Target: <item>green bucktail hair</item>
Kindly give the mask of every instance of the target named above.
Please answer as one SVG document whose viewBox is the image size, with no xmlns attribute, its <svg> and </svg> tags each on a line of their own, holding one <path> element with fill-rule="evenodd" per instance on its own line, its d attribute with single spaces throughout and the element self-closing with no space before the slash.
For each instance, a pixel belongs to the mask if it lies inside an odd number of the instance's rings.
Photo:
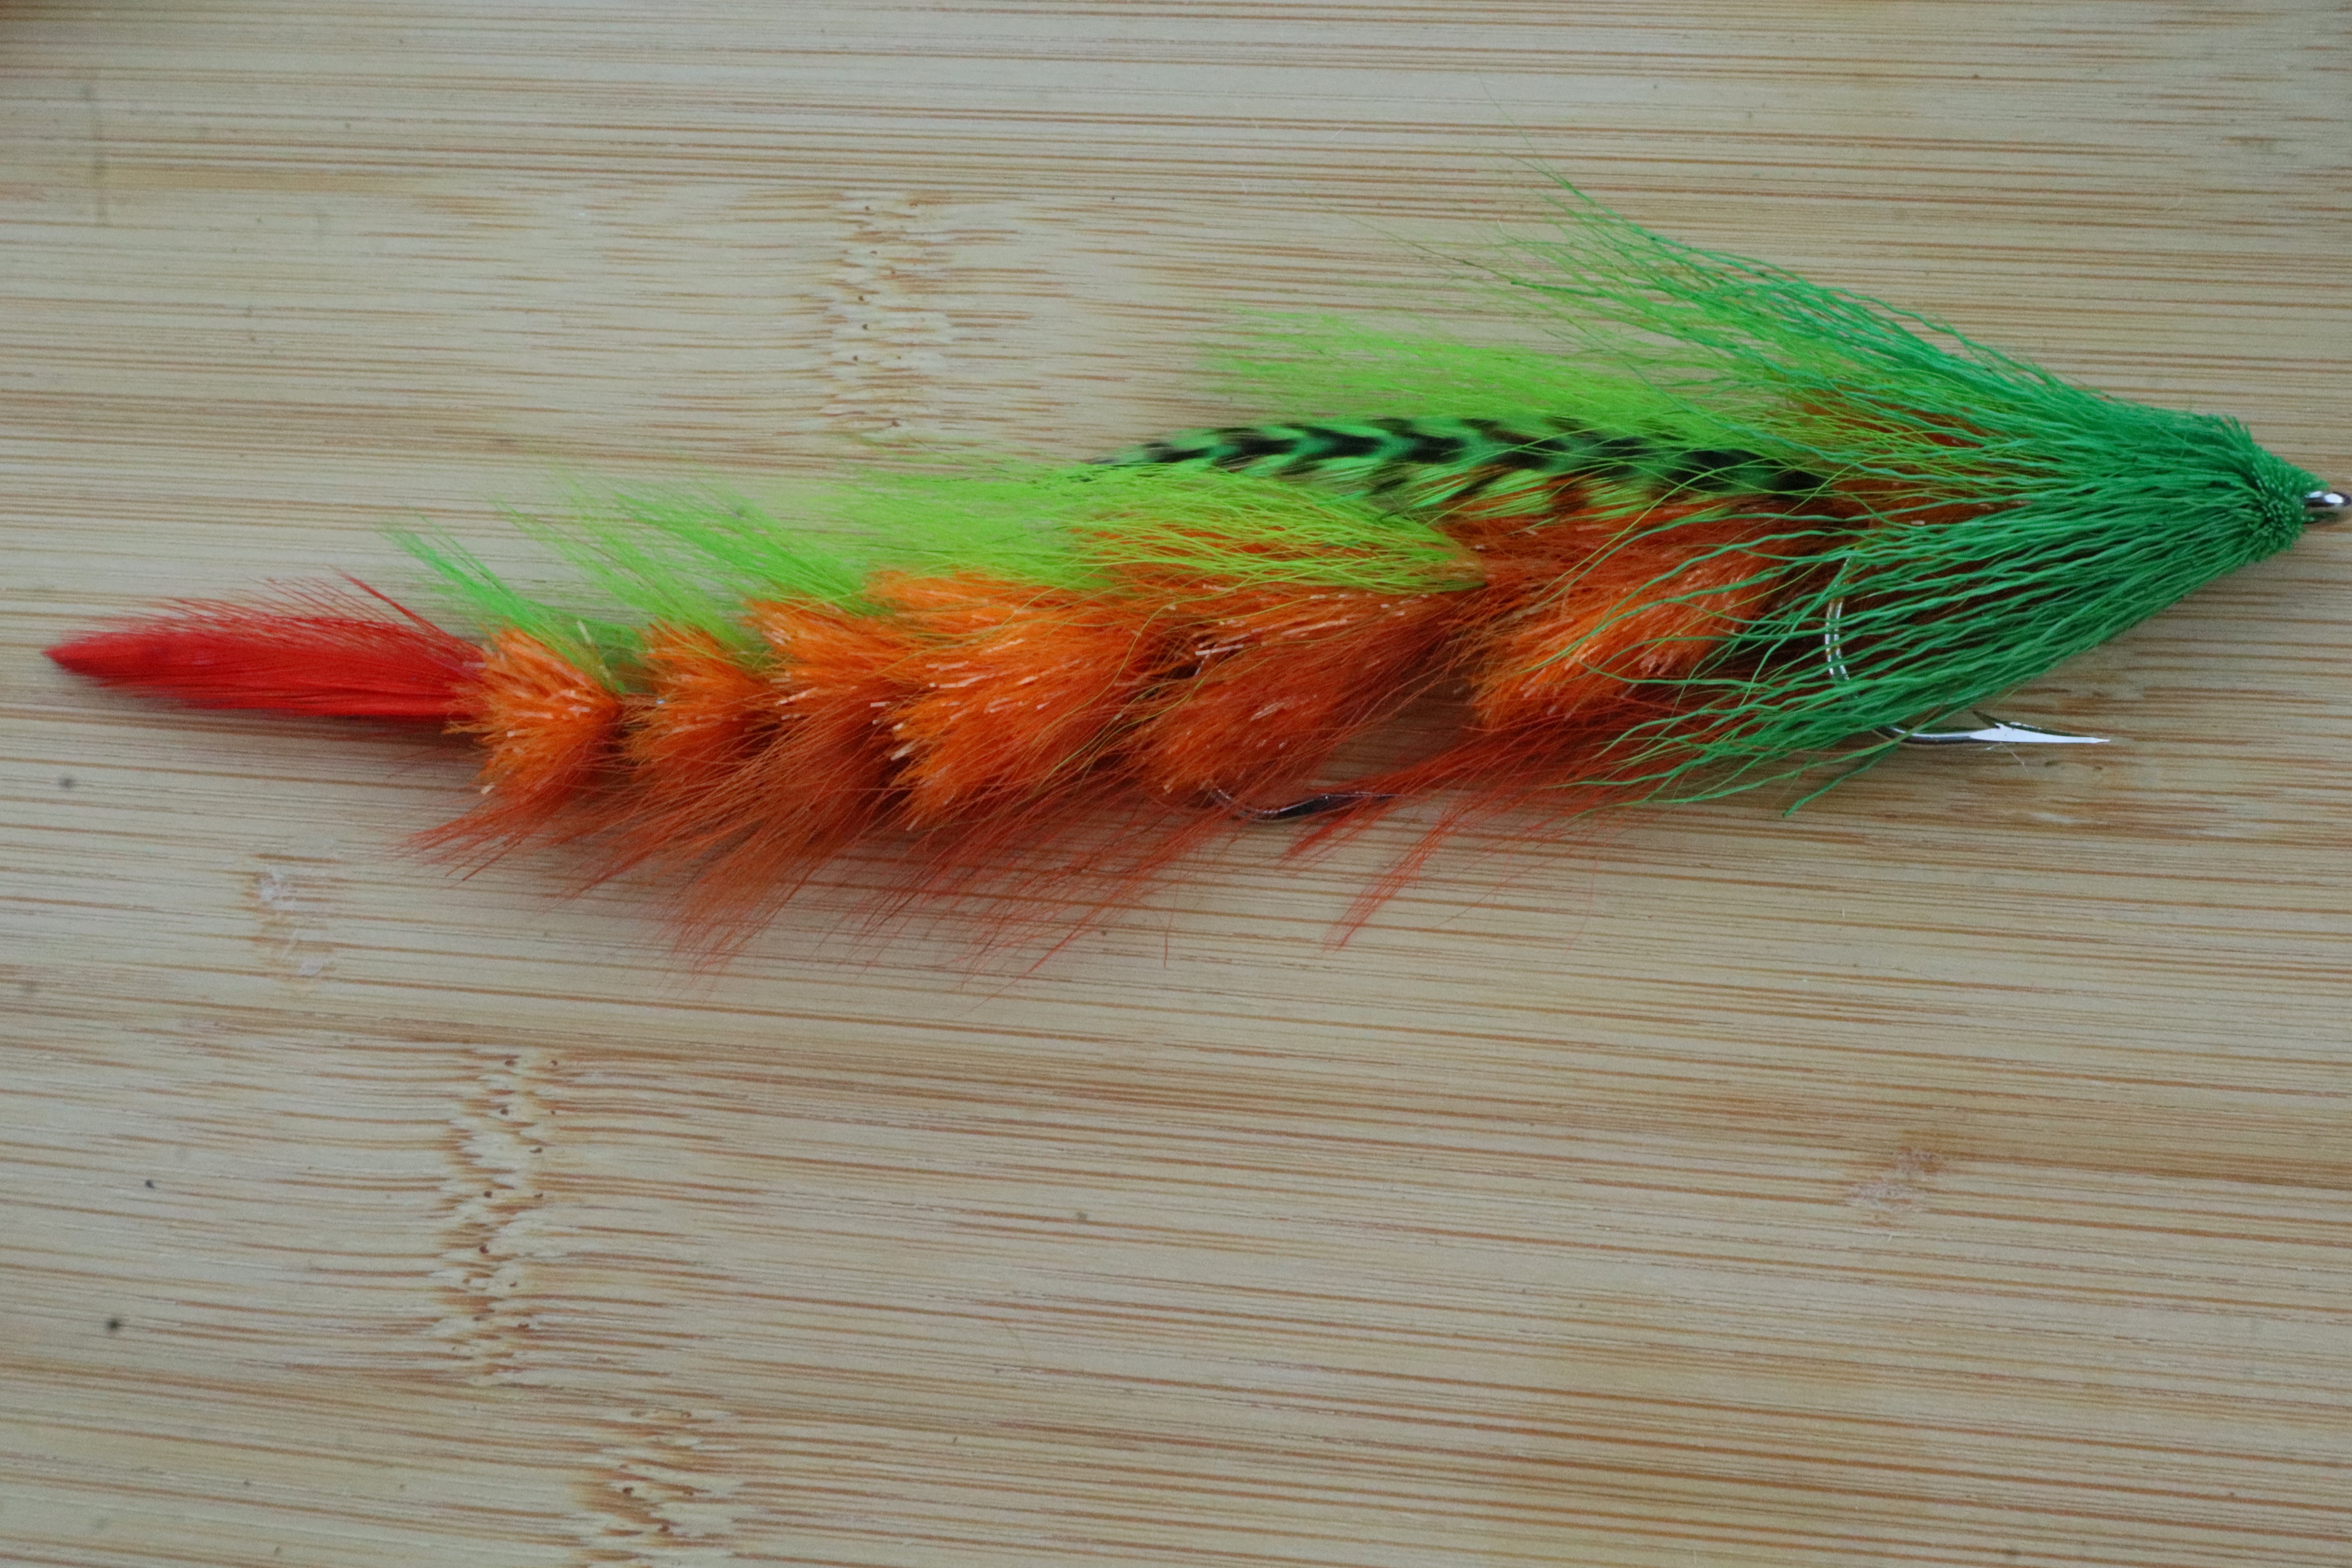
<svg viewBox="0 0 2352 1568">
<path fill-rule="evenodd" d="M 1599 473 L 1658 497 L 1691 488 L 1785 497 L 1768 552 L 1786 563 L 1771 609 L 1678 696 L 1687 719 L 1657 721 L 1613 784 L 1641 784 L 1657 800 L 1704 799 L 1787 773 L 1860 734 L 1925 725 L 2040 676 L 2225 574 L 2290 545 L 2306 523 L 2315 478 L 2263 449 L 2235 420 L 2125 402 L 1972 341 L 1945 323 L 1754 260 L 1704 250 L 1656 235 L 1563 186 L 1551 236 L 1507 243 L 1476 261 L 1475 279 L 1516 321 L 1518 341 L 1496 346 L 1318 319 L 1285 322 L 1221 366 L 1251 400 L 1286 410 L 1286 425 L 1193 433 L 1122 453 L 1119 459 L 1297 475 L 1348 494 L 1445 502 L 1500 462 L 1547 474 Z"/>
<path fill-rule="evenodd" d="M 719 489 L 687 489 L 572 496 L 570 514 L 557 519 L 510 513 L 513 521 L 570 564 L 592 592 L 560 603 L 519 591 L 453 540 L 406 536 L 403 541 L 484 629 L 520 629 L 618 686 L 628 686 L 646 627 L 656 623 L 707 631 L 730 646 L 751 647 L 743 610 L 755 601 L 816 601 L 858 614 L 871 609 L 864 592 L 877 574 L 979 575 L 1063 595 L 1115 592 L 1123 573 L 1174 573 L 1217 589 L 1251 587 L 1343 588 L 1397 594 L 1462 591 L 1479 583 L 1477 567 L 1432 522 L 1271 479 L 1225 473 L 988 459 L 921 470 L 880 468 L 850 483 L 804 488 L 766 506 Z"/>
</svg>

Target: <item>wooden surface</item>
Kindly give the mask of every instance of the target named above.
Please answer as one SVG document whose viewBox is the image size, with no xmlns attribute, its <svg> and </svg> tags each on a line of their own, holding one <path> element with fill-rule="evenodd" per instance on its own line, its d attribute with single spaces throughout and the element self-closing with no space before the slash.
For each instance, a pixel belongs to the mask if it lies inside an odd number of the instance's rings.
<svg viewBox="0 0 2352 1568">
<path fill-rule="evenodd" d="M 0 1558 L 81 1568 L 790 1563 L 890 1568 L 1807 1568 L 2352 1565 L 2352 1053 L 2347 1035 L 2352 536 L 2314 536 L 2012 699 L 2008 712 L 2126 737 L 2101 752 L 1906 757 L 1789 818 L 1762 799 L 1460 845 L 1344 947 L 1330 924 L 1411 824 L 1301 868 L 1265 833 L 1037 965 L 921 924 L 866 928 L 851 864 L 716 979 L 673 964 L 638 885 L 562 901 L 561 861 L 518 861 L 457 882 L 396 847 L 464 801 L 463 763 L 396 736 L 157 709 L 75 685 L 36 657 L 46 641 L 152 599 L 340 568 L 406 581 L 381 526 L 425 518 L 508 551 L 494 503 L 546 500 L 570 473 L 775 475 L 907 432 L 1073 454 L 1225 414 L 1186 368 L 1235 307 L 1357 307 L 1419 272 L 1407 241 L 1458 238 L 1528 211 L 1532 158 L 1663 227 L 1900 299 L 2123 395 L 2232 413 L 2303 466 L 2347 479 L 2347 10 L 2334 0 L 1406 3 L 222 3 L 0 7 L 5 658 L 5 1180 Z"/>
</svg>

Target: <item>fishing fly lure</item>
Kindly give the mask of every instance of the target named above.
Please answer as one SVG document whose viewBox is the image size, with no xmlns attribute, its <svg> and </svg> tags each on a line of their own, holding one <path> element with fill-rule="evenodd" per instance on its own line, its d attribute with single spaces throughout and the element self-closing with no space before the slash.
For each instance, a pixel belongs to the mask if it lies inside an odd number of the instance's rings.
<svg viewBox="0 0 2352 1568">
<path fill-rule="evenodd" d="M 596 610 L 526 595 L 449 541 L 411 540 L 473 629 L 461 636 L 389 601 L 320 591 L 242 604 L 197 603 L 49 649 L 63 667 L 200 705 L 435 723 L 481 749 L 481 800 L 434 841 L 484 858 L 531 840 L 588 840 L 606 871 L 652 861 L 683 872 L 691 920 L 707 934 L 753 925 L 817 863 L 862 838 L 898 835 L 933 868 L 1018 861 L 1091 809 L 1136 824 L 1049 863 L 1055 870 L 1139 866 L 1229 822 L 1357 821 L 1395 801 L 1444 792 L 1460 804 L 1539 801 L 1569 810 L 1709 798 L 1826 766 L 1830 781 L 1906 744 L 2087 742 L 1987 718 L 1948 722 L 2340 512 L 2346 498 L 2259 447 L 2233 420 L 2142 406 L 2073 384 L 1924 318 L 1752 261 L 1679 245 L 1569 193 L 1556 235 L 1511 246 L 1486 271 L 1518 304 L 1518 336 L 1505 347 L 1315 322 L 1271 334 L 1242 370 L 1287 421 L 1175 434 L 1090 463 L 1000 462 L 878 471 L 792 503 L 788 518 L 704 493 L 622 494 L 543 532 L 595 589 Z M 1450 696 L 1458 720 L 1425 753 L 1334 782 L 1334 756 L 1428 694 Z"/>
</svg>

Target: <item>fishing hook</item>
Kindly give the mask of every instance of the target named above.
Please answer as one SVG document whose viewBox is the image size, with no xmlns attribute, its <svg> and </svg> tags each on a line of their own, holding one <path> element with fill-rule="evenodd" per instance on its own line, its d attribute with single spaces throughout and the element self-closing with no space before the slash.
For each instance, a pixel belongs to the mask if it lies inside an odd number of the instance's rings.
<svg viewBox="0 0 2352 1568">
<path fill-rule="evenodd" d="M 1932 730 L 1895 725 L 1874 726 L 1874 733 L 1910 746 L 1989 746 L 2009 744 L 2111 744 L 2110 738 L 2063 732 L 2008 721 L 1975 709 L 1966 710 L 1981 721 L 1978 729 Z M 1213 803 L 1239 820 L 1263 824 L 1297 822 L 1368 803 L 1393 800 L 1393 795 L 1364 791 L 1319 793 L 1273 807 L 1249 807 L 1221 788 L 1208 792 Z M 1842 686 L 1854 683 L 1843 656 L 1843 621 L 1846 602 L 1842 595 L 1832 598 L 1823 611 L 1823 658 L 1830 674 Z M 2325 488 L 2305 493 L 2302 500 L 2311 526 L 2336 522 L 2352 504 L 2352 495 Z"/>
</svg>

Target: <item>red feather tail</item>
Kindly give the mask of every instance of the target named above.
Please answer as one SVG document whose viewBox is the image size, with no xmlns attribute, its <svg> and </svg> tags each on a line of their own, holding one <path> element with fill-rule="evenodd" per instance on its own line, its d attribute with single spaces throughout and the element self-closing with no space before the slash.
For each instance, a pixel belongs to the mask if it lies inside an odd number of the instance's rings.
<svg viewBox="0 0 2352 1568">
<path fill-rule="evenodd" d="M 190 602 L 175 614 L 79 637 L 46 650 L 61 667 L 95 679 L 167 694 L 194 706 L 224 709 L 258 709 L 315 715 L 445 722 L 458 717 L 483 663 L 481 650 L 362 584 L 353 585 L 400 614 L 402 621 L 366 615 L 366 606 L 330 590 L 295 594 L 278 605 Z"/>
</svg>

